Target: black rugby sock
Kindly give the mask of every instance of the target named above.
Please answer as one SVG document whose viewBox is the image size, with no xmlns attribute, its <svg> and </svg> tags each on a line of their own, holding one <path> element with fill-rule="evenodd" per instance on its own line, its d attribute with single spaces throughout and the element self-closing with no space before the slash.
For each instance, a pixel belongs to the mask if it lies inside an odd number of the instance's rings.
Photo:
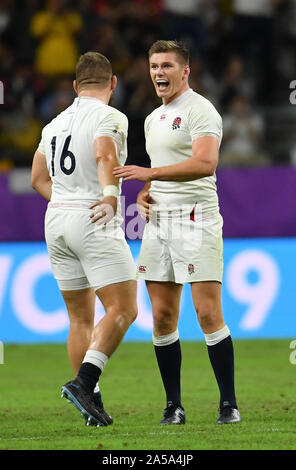
<svg viewBox="0 0 296 470">
<path fill-rule="evenodd" d="M 78 373 L 78 377 L 82 380 L 84 385 L 87 390 L 92 391 L 93 391 L 95 387 L 102 372 L 100 368 L 91 363 L 87 362 L 83 362 L 81 366 Z"/>
<path fill-rule="evenodd" d="M 158 346 L 154 345 L 155 352 L 164 387 L 166 393 L 167 405 L 171 404 L 176 405 L 181 405 L 181 386 L 180 382 L 181 362 L 182 358 L 181 353 L 181 347 L 179 339 L 171 344 L 164 346 Z"/>
<path fill-rule="evenodd" d="M 210 360 L 218 385 L 220 392 L 220 407 L 222 407 L 224 402 L 229 402 L 232 407 L 237 408 L 234 383 L 234 356 L 232 339 L 230 335 L 226 337 L 226 338 L 214 345 L 207 346 Z"/>
</svg>

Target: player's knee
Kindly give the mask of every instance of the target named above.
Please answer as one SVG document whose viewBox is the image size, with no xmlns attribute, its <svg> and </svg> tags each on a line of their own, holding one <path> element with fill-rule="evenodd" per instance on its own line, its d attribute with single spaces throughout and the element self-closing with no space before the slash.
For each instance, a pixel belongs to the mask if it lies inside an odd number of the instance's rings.
<svg viewBox="0 0 296 470">
<path fill-rule="evenodd" d="M 153 310 L 154 330 L 158 332 L 158 334 L 167 334 L 167 332 L 171 332 L 175 325 L 177 320 L 178 314 L 175 310 L 169 307 L 161 307 Z"/>
<path fill-rule="evenodd" d="M 114 317 L 116 321 L 117 322 L 122 323 L 120 322 L 126 323 L 130 325 L 136 320 L 138 311 L 137 310 L 137 306 L 135 305 L 132 305 L 128 306 L 113 306 L 108 309 L 107 310 L 107 314 L 108 313 Z"/>
<path fill-rule="evenodd" d="M 138 310 L 136 306 L 128 310 L 128 316 L 130 324 L 132 324 L 136 319 L 138 314 Z"/>
<path fill-rule="evenodd" d="M 119 321 L 122 319 L 129 325 L 130 325 L 136 320 L 137 316 L 137 310 L 130 308 L 132 309 L 127 309 L 121 312 L 117 317 Z"/>
<path fill-rule="evenodd" d="M 79 328 L 88 329 L 92 329 L 94 325 L 93 321 L 94 323 L 93 317 L 86 316 L 80 315 L 82 316 L 76 315 L 70 315 L 69 313 L 69 318 L 71 326 L 74 326 Z"/>
<path fill-rule="evenodd" d="M 197 310 L 197 314 L 200 325 L 203 330 L 215 329 L 219 316 L 219 310 L 215 304 L 213 302 L 209 301 L 210 302 L 205 302 L 200 305 L 196 310 Z"/>
</svg>

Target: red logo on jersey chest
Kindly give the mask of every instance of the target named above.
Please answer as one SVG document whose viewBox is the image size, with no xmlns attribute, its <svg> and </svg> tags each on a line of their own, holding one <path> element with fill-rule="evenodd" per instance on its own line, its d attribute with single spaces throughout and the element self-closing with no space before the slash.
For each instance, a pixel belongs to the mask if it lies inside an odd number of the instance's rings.
<svg viewBox="0 0 296 470">
<path fill-rule="evenodd" d="M 166 119 L 166 115 L 164 114 L 163 113 L 160 117 L 160 120 L 165 120 Z"/>
<path fill-rule="evenodd" d="M 176 117 L 173 122 L 172 126 L 173 130 L 180 128 L 181 120 L 181 118 L 180 117 Z"/>
</svg>

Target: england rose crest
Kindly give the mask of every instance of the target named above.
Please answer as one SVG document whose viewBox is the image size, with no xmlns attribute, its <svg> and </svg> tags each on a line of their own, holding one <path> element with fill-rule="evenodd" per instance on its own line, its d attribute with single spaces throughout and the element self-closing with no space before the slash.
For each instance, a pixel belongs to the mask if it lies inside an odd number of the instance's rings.
<svg viewBox="0 0 296 470">
<path fill-rule="evenodd" d="M 190 275 L 194 273 L 195 271 L 194 265 L 192 264 L 188 264 L 188 274 Z"/>
<path fill-rule="evenodd" d="M 180 117 L 176 117 L 173 122 L 172 126 L 173 130 L 178 129 L 180 128 L 181 120 L 181 118 Z"/>
</svg>

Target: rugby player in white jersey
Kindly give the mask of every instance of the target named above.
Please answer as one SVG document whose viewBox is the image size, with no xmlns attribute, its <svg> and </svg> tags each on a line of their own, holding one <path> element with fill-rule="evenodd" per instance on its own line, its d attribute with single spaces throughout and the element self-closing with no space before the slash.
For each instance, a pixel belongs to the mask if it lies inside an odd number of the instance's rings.
<svg viewBox="0 0 296 470">
<path fill-rule="evenodd" d="M 178 329 L 180 298 L 184 282 L 190 282 L 193 302 L 199 322 L 204 334 L 210 360 L 220 392 L 219 413 L 217 423 L 233 423 L 241 420 L 235 396 L 233 345 L 229 330 L 224 321 L 221 305 L 221 289 L 223 265 L 222 250 L 222 229 L 223 221 L 219 211 L 215 172 L 218 162 L 219 147 L 222 137 L 222 120 L 215 108 L 209 101 L 191 89 L 188 82 L 189 72 L 189 53 L 182 43 L 174 41 L 158 41 L 149 49 L 150 75 L 157 94 L 162 100 L 162 105 L 151 113 L 145 120 L 146 149 L 151 161 L 151 168 L 143 168 L 135 165 L 115 168 L 114 175 L 125 180 L 136 179 L 147 183 L 136 199 L 140 210 L 148 222 L 145 227 L 139 260 L 138 277 L 145 279 L 152 306 L 154 323 L 153 340 L 157 360 L 166 394 L 167 404 L 161 424 L 185 424 L 185 413 L 181 400 L 180 372 L 181 368 L 181 351 Z"/>
<path fill-rule="evenodd" d="M 53 272 L 66 304 L 70 321 L 68 344 L 68 354 L 76 378 L 62 387 L 62 395 L 72 402 L 84 417 L 87 425 L 107 425 L 112 423 L 112 418 L 105 412 L 98 387 L 98 380 L 109 358 L 114 352 L 137 315 L 136 292 L 136 268 L 121 227 L 120 186 L 111 171 L 117 166 L 125 162 L 127 155 L 127 141 L 128 121 L 125 115 L 108 105 L 117 81 L 107 58 L 96 52 L 89 52 L 81 55 L 76 68 L 76 79 L 73 84 L 78 96 L 70 106 L 44 127 L 40 144 L 34 156 L 32 168 L 32 186 L 49 202 L 45 218 L 45 235 Z M 106 313 L 94 329 L 94 315 L 95 293 L 103 304 Z"/>
</svg>

